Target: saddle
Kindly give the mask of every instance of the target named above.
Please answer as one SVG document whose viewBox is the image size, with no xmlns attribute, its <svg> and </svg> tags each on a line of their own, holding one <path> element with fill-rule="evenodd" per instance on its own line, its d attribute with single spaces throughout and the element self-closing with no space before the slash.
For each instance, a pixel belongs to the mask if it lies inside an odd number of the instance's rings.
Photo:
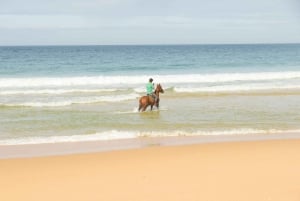
<svg viewBox="0 0 300 201">
<path fill-rule="evenodd" d="M 152 94 L 147 94 L 147 96 L 149 96 L 153 98 L 154 100 L 155 98 L 156 97 Z"/>
</svg>

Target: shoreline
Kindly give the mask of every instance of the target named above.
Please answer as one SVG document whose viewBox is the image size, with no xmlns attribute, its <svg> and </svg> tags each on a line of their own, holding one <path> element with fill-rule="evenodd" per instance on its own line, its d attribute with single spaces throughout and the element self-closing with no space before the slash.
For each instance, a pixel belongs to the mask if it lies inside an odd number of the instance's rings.
<svg viewBox="0 0 300 201">
<path fill-rule="evenodd" d="M 121 150 L 104 152 L 45 157 L 10 159 L 0 159 L 0 183 L 1 189 L 0 200 L 49 201 L 58 200 L 79 201 L 83 200 L 96 201 L 100 200 L 113 201 L 123 200 L 128 201 L 154 200 L 159 201 L 180 201 L 184 200 L 195 201 L 201 200 L 220 201 L 229 201 L 236 200 L 243 201 L 264 200 L 281 201 L 285 200 L 296 201 L 300 200 L 300 140 L 275 139 L 271 140 L 194 144 L 178 146 L 154 146 L 141 149 Z"/>
<path fill-rule="evenodd" d="M 0 159 L 21 158 L 42 157 L 80 154 L 95 153 L 117 151 L 137 149 L 141 149 L 149 147 L 180 146 L 191 145 L 210 144 L 228 142 L 236 142 L 282 140 L 287 140 L 300 139 L 300 133 L 280 133 L 274 134 L 262 134 L 240 135 L 233 135 L 189 136 L 179 136 L 157 137 L 142 137 L 129 139 L 109 140 L 90 141 L 72 142 L 33 144 L 11 145 L 0 145 Z"/>
</svg>

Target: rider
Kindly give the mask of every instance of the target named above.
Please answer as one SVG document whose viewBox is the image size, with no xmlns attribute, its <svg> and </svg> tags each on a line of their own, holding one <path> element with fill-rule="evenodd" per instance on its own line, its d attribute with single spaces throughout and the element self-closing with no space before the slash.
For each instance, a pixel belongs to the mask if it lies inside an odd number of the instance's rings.
<svg viewBox="0 0 300 201">
<path fill-rule="evenodd" d="M 146 86 L 147 94 L 148 96 L 152 96 L 154 99 L 156 105 L 157 97 L 156 95 L 153 91 L 154 89 L 154 85 L 152 77 L 151 79 L 150 77 L 149 81 Z"/>
</svg>

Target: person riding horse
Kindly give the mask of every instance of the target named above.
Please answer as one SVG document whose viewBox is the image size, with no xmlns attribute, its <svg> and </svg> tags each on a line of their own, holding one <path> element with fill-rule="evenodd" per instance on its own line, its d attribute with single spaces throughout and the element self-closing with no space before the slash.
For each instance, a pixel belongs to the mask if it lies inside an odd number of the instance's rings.
<svg viewBox="0 0 300 201">
<path fill-rule="evenodd" d="M 147 91 L 147 95 L 146 96 L 142 96 L 139 100 L 139 106 L 138 111 L 145 111 L 149 105 L 151 110 L 152 110 L 154 105 L 158 108 L 159 108 L 159 101 L 160 101 L 159 97 L 159 93 L 164 93 L 164 91 L 161 85 L 162 84 L 157 84 L 155 90 L 153 91 L 154 86 L 152 82 L 153 82 L 153 79 L 151 78 L 150 77 L 149 82 L 146 86 Z"/>
<path fill-rule="evenodd" d="M 152 77 L 151 79 L 150 77 L 149 81 L 146 86 L 147 96 L 152 96 L 154 98 L 154 102 L 157 103 L 157 97 L 154 92 L 154 85 Z"/>
</svg>

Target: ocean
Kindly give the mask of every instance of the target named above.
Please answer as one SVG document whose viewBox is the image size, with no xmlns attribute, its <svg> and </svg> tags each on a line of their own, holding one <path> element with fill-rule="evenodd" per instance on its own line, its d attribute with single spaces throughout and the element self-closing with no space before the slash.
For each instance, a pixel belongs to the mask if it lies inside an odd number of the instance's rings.
<svg viewBox="0 0 300 201">
<path fill-rule="evenodd" d="M 0 47 L 0 145 L 30 144 L 123 139 L 149 137 L 218 135 L 266 135 L 274 133 L 300 133 L 300 44 L 250 44 L 248 45 L 179 45 L 97 46 L 40 46 Z M 160 108 L 152 111 L 138 112 L 138 99 L 147 92 L 145 86 L 151 76 L 156 84 L 161 84 L 165 92 L 160 95 Z"/>
</svg>

